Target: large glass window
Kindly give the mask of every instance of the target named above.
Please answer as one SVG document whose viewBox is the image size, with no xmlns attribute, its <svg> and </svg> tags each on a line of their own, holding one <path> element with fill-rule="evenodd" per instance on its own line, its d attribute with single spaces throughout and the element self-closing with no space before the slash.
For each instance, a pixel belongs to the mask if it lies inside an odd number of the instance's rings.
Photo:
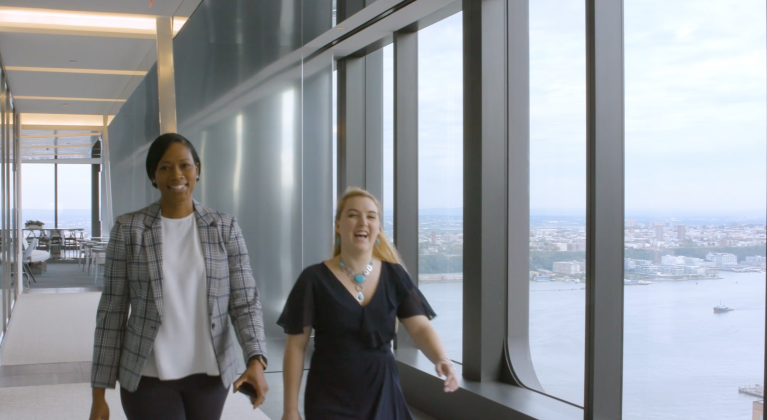
<svg viewBox="0 0 767 420">
<path fill-rule="evenodd" d="M 463 77 L 462 68 L 462 14 L 458 13 L 420 31 L 418 35 L 418 107 L 419 211 L 419 286 L 439 316 L 432 323 L 443 340 L 449 357 L 460 362 L 462 358 L 462 281 L 463 229 L 462 225 L 463 191 Z"/>
<path fill-rule="evenodd" d="M 628 420 L 651 419 L 752 419 L 754 402 L 761 400 L 764 370 L 765 316 L 765 140 L 766 106 L 765 1 L 745 0 L 729 2 L 690 0 L 631 0 L 625 2 L 626 184 L 624 327 L 623 418 Z"/>
<path fill-rule="evenodd" d="M 579 405 L 583 405 L 585 354 L 585 268 L 586 143 L 585 16 L 584 1 L 555 1 L 530 2 L 530 280 L 529 338 L 532 363 L 544 392 Z"/>
<path fill-rule="evenodd" d="M 51 228 L 55 227 L 55 182 L 54 165 L 50 164 L 22 164 L 22 223 L 31 220 L 43 222 L 45 228 Z"/>
<path fill-rule="evenodd" d="M 81 228 L 85 229 L 85 235 L 90 237 L 91 231 L 91 208 L 92 190 L 91 185 L 92 165 L 70 164 L 58 165 L 58 228 Z"/>
</svg>

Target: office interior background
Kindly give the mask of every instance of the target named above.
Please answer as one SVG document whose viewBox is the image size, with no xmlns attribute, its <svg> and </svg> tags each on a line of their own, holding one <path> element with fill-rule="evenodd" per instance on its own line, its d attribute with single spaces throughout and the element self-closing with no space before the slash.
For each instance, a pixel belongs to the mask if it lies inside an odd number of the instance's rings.
<svg viewBox="0 0 767 420">
<path fill-rule="evenodd" d="M 767 201 L 767 8 L 764 1 L 750 0 L 463 0 L 155 0 L 113 5 L 90 0 L 0 2 L 0 55 L 2 59 L 2 244 L 3 339 L 0 343 L 0 385 L 3 375 L 3 350 L 10 345 L 28 291 L 20 281 L 24 221 L 35 218 L 57 227 L 80 227 L 93 238 L 107 235 L 114 217 L 143 207 L 160 198 L 145 176 L 145 158 L 150 142 L 170 127 L 190 139 L 201 156 L 202 172 L 194 197 L 207 206 L 235 215 L 243 229 L 264 310 L 274 405 L 262 408 L 268 418 L 279 418 L 283 332 L 275 323 L 301 269 L 330 257 L 336 199 L 349 185 L 366 188 L 382 200 L 384 229 L 396 245 L 407 268 L 438 314 L 433 322 L 462 378 L 460 391 L 445 395 L 431 365 L 401 330 L 395 348 L 403 391 L 411 407 L 434 419 L 761 419 L 765 368 L 765 261 Z M 35 13 L 59 13 L 64 21 L 74 12 L 162 18 L 170 26 L 162 45 L 160 30 L 67 26 L 63 21 L 34 24 Z M 78 150 L 34 142 L 43 137 L 83 139 Z M 104 56 L 98 65 L 62 52 L 77 51 Z"/>
</svg>

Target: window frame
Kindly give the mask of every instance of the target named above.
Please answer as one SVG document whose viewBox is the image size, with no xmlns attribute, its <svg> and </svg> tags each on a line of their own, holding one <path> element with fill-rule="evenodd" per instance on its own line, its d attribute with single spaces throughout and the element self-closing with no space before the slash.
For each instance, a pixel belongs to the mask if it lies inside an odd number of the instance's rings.
<svg viewBox="0 0 767 420">
<path fill-rule="evenodd" d="M 417 93 L 417 31 L 462 10 L 464 15 L 464 274 L 463 365 L 458 366 L 463 391 L 446 397 L 429 362 L 400 330 L 396 351 L 403 391 L 412 405 L 438 418 L 459 419 L 481 412 L 485 418 L 591 419 L 622 417 L 622 282 L 614 282 L 623 272 L 623 0 L 587 0 L 587 83 L 588 155 L 587 248 L 586 361 L 584 408 L 544 394 L 529 358 L 529 19 L 528 1 L 482 0 L 461 2 L 419 0 L 396 2 L 385 17 L 376 17 L 343 42 L 353 41 L 355 48 L 333 48 L 335 59 L 364 56 L 394 41 L 395 103 L 394 212 L 396 245 L 410 271 L 417 270 Z M 339 134 L 346 122 L 339 107 Z M 339 165 L 339 180 L 344 178 L 343 165 Z"/>
</svg>

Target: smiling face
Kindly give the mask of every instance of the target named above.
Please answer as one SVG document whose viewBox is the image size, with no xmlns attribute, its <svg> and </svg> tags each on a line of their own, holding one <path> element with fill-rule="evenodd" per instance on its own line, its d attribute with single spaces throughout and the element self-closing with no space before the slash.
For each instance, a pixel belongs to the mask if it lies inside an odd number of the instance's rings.
<svg viewBox="0 0 767 420">
<path fill-rule="evenodd" d="M 369 198 L 362 196 L 358 196 L 347 199 L 339 219 L 336 223 L 336 232 L 340 239 L 342 249 L 354 252 L 371 252 L 380 233 L 380 223 L 378 209 L 374 201 Z"/>
<path fill-rule="evenodd" d="M 191 201 L 197 178 L 199 171 L 199 166 L 194 162 L 192 154 L 189 148 L 180 143 L 176 142 L 169 146 L 159 162 L 153 179 L 162 196 L 162 201 L 169 203 L 181 203 L 187 201 Z"/>
</svg>

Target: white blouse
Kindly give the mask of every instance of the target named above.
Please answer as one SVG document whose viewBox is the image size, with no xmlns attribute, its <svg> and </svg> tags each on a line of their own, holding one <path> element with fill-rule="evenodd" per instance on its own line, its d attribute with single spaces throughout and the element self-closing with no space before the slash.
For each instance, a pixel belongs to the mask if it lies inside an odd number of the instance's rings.
<svg viewBox="0 0 767 420">
<path fill-rule="evenodd" d="M 156 377 L 162 380 L 173 380 L 200 373 L 216 376 L 220 374 L 213 347 L 211 323 L 207 308 L 207 286 L 206 269 L 194 212 L 188 216 L 180 219 L 171 219 L 162 217 L 162 228 L 163 312 L 162 321 L 152 350 L 142 371 L 142 375 Z"/>
</svg>

